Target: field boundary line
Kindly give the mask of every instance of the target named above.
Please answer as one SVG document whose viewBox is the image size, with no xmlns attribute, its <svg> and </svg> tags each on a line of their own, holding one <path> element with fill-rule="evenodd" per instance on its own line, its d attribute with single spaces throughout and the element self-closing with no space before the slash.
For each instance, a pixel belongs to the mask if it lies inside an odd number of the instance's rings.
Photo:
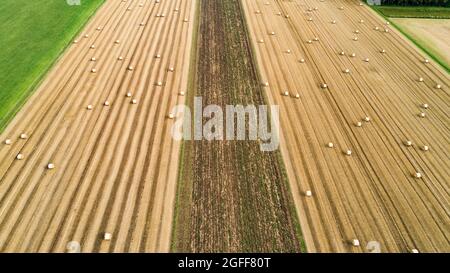
<svg viewBox="0 0 450 273">
<path fill-rule="evenodd" d="M 188 79 L 185 103 L 188 107 L 192 107 L 192 97 L 195 92 L 196 87 L 195 80 L 196 82 L 197 63 L 199 51 L 198 48 L 198 37 L 200 30 L 201 0 L 196 0 L 196 4 L 194 6 L 194 22 L 191 45 L 189 66 L 188 71 Z M 183 140 L 180 147 L 179 156 L 179 162 L 178 173 L 173 214 L 171 235 L 169 252 L 175 252 L 180 251 L 176 245 L 178 236 L 178 223 L 179 225 L 178 217 L 180 209 L 180 202 L 182 198 L 180 196 L 183 188 L 184 188 L 183 184 L 187 182 L 183 181 L 185 175 L 185 157 L 186 149 L 190 150 L 186 145 L 190 145 L 187 140 Z"/>
</svg>

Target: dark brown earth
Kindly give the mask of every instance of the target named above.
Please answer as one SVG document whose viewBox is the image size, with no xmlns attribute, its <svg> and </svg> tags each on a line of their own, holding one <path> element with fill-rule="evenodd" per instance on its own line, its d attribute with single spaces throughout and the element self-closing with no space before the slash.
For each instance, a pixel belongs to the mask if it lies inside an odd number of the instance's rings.
<svg viewBox="0 0 450 273">
<path fill-rule="evenodd" d="M 184 166 L 179 184 L 178 210 L 174 246 L 174 251 L 201 252 L 301 252 L 300 233 L 286 176 L 279 152 L 261 152 L 258 141 L 204 141 L 185 142 L 184 153 Z M 239 0 L 225 1 L 203 0 L 201 4 L 201 15 L 199 28 L 197 61 L 195 65 L 196 75 L 194 83 L 197 96 L 203 96 L 203 105 L 217 104 L 225 109 L 224 105 L 259 105 L 266 104 L 255 64 L 251 52 L 251 45 L 247 36 L 246 24 Z M 189 97 L 191 105 L 194 97 Z"/>
</svg>

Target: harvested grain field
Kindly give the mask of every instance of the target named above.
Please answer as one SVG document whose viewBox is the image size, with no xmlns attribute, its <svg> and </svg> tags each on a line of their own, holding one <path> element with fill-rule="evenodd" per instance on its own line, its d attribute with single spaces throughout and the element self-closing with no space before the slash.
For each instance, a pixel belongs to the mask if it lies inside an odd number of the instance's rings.
<svg viewBox="0 0 450 273">
<path fill-rule="evenodd" d="M 173 251 L 186 252 L 302 252 L 302 241 L 290 191 L 279 152 L 261 152 L 259 141 L 202 140 L 200 141 L 186 141 L 184 145 L 184 158 L 179 183 L 176 219 L 174 234 Z M 201 0 L 197 56 L 194 61 L 194 77 L 191 95 L 188 100 L 190 106 L 194 104 L 194 95 L 202 97 L 203 105 L 217 105 L 225 109 L 225 105 L 261 105 L 266 104 L 252 56 L 250 42 L 247 38 L 246 26 L 240 0 Z M 209 119 L 203 118 L 203 125 Z"/>
<path fill-rule="evenodd" d="M 413 39 L 424 48 L 425 48 L 449 67 L 450 67 L 450 19 L 428 19 L 406 18 L 391 18 L 390 20 L 396 24 L 399 28 Z"/>
<path fill-rule="evenodd" d="M 370 9 L 357 1 L 329 0 L 324 1 L 300 0 L 291 1 L 271 0 L 242 1 L 263 82 L 268 82 L 267 95 L 270 103 L 280 105 L 280 113 L 282 137 L 281 149 L 304 237 L 309 251 L 326 252 L 367 252 L 366 245 L 371 241 L 379 241 L 382 252 L 450 252 L 450 150 L 449 93 L 450 77 L 434 61 L 426 61 L 420 51 Z M 311 191 L 312 197 L 305 197 L 305 191 Z"/>
<path fill-rule="evenodd" d="M 50 72 L 39 88 L 0 136 L 0 252 L 64 252 L 69 241 L 80 242 L 82 252 L 169 252 L 173 209 L 176 187 L 180 143 L 173 141 L 169 131 L 172 121 L 166 118 L 173 105 L 184 103 L 184 97 L 177 95 L 186 88 L 196 1 L 170 0 L 151 1 L 141 0 L 116 1 L 108 0 L 102 7 Z"/>
</svg>

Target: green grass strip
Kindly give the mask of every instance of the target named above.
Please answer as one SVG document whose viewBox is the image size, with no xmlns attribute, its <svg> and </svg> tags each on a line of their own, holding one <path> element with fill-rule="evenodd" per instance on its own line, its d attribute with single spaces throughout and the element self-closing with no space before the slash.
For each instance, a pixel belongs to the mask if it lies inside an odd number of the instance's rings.
<svg viewBox="0 0 450 273">
<path fill-rule="evenodd" d="M 81 5 L 70 5 L 64 0 L 3 0 L 0 6 L 0 43 L 1 47 L 0 54 L 0 133 L 4 130 L 7 124 L 14 116 L 32 93 L 61 54 L 68 46 L 73 38 L 82 28 L 105 0 L 80 0 Z"/>
</svg>

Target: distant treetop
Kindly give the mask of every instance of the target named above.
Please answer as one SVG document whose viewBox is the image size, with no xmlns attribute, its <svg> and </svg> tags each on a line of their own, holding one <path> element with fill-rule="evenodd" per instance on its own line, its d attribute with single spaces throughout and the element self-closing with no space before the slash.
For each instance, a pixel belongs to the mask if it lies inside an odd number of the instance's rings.
<svg viewBox="0 0 450 273">
<path fill-rule="evenodd" d="M 381 0 L 381 4 L 384 5 L 390 5 L 409 6 L 437 6 L 450 7 L 450 0 Z"/>
</svg>

